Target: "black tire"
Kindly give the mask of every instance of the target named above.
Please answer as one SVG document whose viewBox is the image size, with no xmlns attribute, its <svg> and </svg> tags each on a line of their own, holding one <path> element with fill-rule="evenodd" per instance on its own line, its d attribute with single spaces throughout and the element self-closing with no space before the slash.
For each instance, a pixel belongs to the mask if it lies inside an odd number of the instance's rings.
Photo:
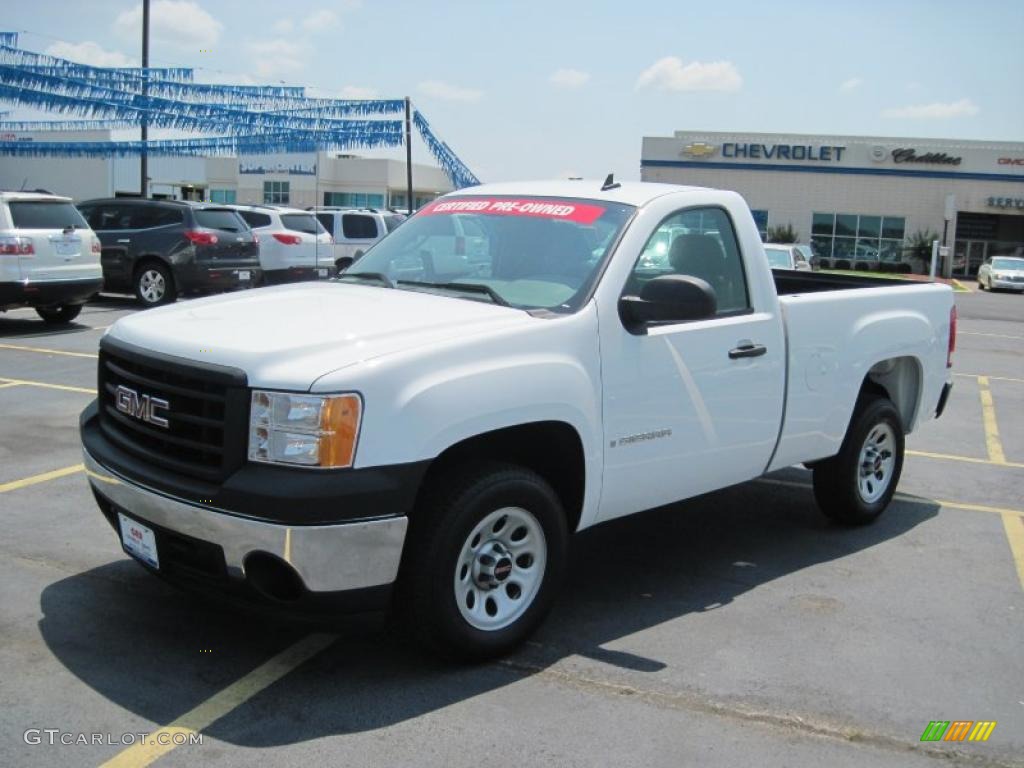
<svg viewBox="0 0 1024 768">
<path fill-rule="evenodd" d="M 67 325 L 74 321 L 80 313 L 83 305 L 77 304 L 75 305 L 62 305 L 55 307 L 37 307 L 36 311 L 46 324 L 51 325 Z"/>
<path fill-rule="evenodd" d="M 901 417 L 892 402 L 883 395 L 865 393 L 859 400 L 839 453 L 833 457 L 816 463 L 813 472 L 813 484 L 816 501 L 824 514 L 834 521 L 848 525 L 866 525 L 877 519 L 889 504 L 896 490 L 902 469 L 905 448 L 904 433 Z M 887 427 L 890 436 L 881 445 L 890 445 L 892 463 L 884 474 L 884 489 L 875 472 L 864 475 L 864 483 L 879 495 L 875 498 L 862 487 L 861 462 L 862 453 L 869 438 L 884 432 Z M 875 467 L 884 466 L 888 457 L 876 458 Z"/>
<path fill-rule="evenodd" d="M 174 302 L 177 297 L 177 290 L 171 270 L 164 263 L 156 261 L 149 261 L 142 264 L 136 269 L 133 279 L 134 292 L 138 301 L 145 307 L 153 307 Z"/>
<path fill-rule="evenodd" d="M 506 654 L 527 638 L 541 622 L 550 608 L 564 573 L 568 535 L 566 517 L 559 499 L 548 483 L 535 472 L 515 465 L 491 462 L 470 466 L 436 481 L 412 516 L 400 575 L 399 604 L 404 621 L 419 643 L 440 656 L 463 660 L 480 660 Z M 457 602 L 457 566 L 475 527 L 505 507 L 529 511 L 542 530 L 546 551 L 546 563 L 533 599 L 508 626 L 487 630 L 474 627 L 465 617 Z M 496 589 L 511 589 L 515 576 L 509 573 L 507 583 L 496 582 Z M 477 592 L 480 588 L 469 584 L 468 589 Z"/>
<path fill-rule="evenodd" d="M 985 287 L 982 281 L 979 278 L 978 282 L 978 286 L 979 290 L 984 291 Z"/>
</svg>

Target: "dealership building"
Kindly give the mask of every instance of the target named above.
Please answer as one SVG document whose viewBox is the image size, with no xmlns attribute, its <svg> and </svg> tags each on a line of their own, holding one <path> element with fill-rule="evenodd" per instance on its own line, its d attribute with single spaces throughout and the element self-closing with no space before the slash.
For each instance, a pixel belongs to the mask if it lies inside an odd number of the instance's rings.
<svg viewBox="0 0 1024 768">
<path fill-rule="evenodd" d="M 1024 255 L 1024 143 L 879 137 L 677 131 L 672 137 L 644 137 L 640 172 L 643 180 L 730 189 L 739 192 L 750 206 L 763 237 L 769 227 L 792 226 L 801 242 L 810 243 L 819 257 L 854 262 L 900 261 L 907 243 L 918 233 L 930 232 L 951 246 L 951 270 L 954 275 L 973 275 L 985 258 L 997 255 Z"/>
<path fill-rule="evenodd" d="M 306 207 L 317 205 L 408 208 L 406 163 L 388 158 L 371 158 L 333 152 L 310 153 L 228 157 L 151 157 L 148 164 L 148 193 L 155 198 L 247 203 L 270 203 Z M 139 158 L 5 157 L 0 158 L 0 189 L 44 189 L 80 200 L 119 196 L 138 196 L 140 189 Z M 417 208 L 453 188 L 450 181 L 439 167 L 413 164 L 413 206 Z M 111 141 L 111 130 L 92 131 L 2 133 L 0 140 L 26 142 L 60 141 L 64 142 Z"/>
</svg>

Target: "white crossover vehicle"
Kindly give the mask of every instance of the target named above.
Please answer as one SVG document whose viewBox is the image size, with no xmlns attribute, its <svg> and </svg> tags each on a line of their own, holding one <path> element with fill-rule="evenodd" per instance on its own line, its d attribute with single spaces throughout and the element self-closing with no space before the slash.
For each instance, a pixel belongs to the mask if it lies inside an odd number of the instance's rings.
<svg viewBox="0 0 1024 768">
<path fill-rule="evenodd" d="M 1000 290 L 1024 291 L 1024 257 L 993 257 L 986 260 L 979 269 L 977 277 L 979 289 Z"/>
<path fill-rule="evenodd" d="M 334 242 L 332 263 L 342 267 L 357 260 L 373 245 L 395 229 L 408 217 L 404 214 L 388 211 L 381 212 L 375 209 L 359 209 L 335 207 L 313 208 L 316 218 L 332 237 Z"/>
<path fill-rule="evenodd" d="M 259 258 L 265 282 L 271 284 L 325 278 L 335 274 L 332 237 L 309 211 L 281 207 L 254 205 L 231 205 L 246 222 L 259 239 Z"/>
<path fill-rule="evenodd" d="M 0 191 L 0 312 L 20 306 L 32 306 L 45 322 L 53 324 L 70 323 L 77 317 L 86 301 L 102 289 L 101 242 L 69 198 L 46 193 Z"/>
<path fill-rule="evenodd" d="M 97 503 L 128 554 L 172 582 L 292 611 L 400 609 L 421 641 L 448 654 L 478 658 L 506 652 L 533 632 L 551 605 L 566 565 L 568 536 L 597 524 L 742 482 L 800 462 L 813 468 L 814 493 L 823 513 L 840 524 L 868 524 L 885 511 L 901 476 L 905 435 L 942 413 L 950 391 L 956 315 L 949 286 L 770 269 L 750 210 L 734 192 L 607 180 L 486 185 L 446 195 L 420 210 L 336 279 L 203 299 L 121 318 L 101 339 L 98 399 L 81 414 L 84 460 Z M 434 253 L 424 241 L 455 236 L 457 219 L 469 220 L 487 245 L 475 254 Z M 665 242 L 675 233 L 662 261 L 640 258 L 651 242 Z"/>
</svg>

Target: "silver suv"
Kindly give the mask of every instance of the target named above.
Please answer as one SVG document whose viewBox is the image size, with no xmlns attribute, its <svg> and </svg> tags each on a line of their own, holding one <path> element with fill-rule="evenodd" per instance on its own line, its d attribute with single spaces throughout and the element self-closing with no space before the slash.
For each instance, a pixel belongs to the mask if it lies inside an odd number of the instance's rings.
<svg viewBox="0 0 1024 768">
<path fill-rule="evenodd" d="M 73 321 L 86 301 L 101 290 L 103 284 L 100 241 L 68 197 L 38 192 L 0 191 L 0 312 L 19 306 L 32 306 L 46 323 L 63 324 Z"/>
</svg>

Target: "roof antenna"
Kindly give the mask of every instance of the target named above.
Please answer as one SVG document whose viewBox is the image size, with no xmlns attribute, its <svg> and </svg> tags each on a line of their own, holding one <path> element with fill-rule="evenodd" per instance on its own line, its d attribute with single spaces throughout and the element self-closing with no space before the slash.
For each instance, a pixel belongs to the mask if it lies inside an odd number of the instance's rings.
<svg viewBox="0 0 1024 768">
<path fill-rule="evenodd" d="M 607 191 L 619 188 L 622 185 L 614 181 L 614 173 L 609 173 L 604 182 L 601 188 L 601 191 Z"/>
</svg>

